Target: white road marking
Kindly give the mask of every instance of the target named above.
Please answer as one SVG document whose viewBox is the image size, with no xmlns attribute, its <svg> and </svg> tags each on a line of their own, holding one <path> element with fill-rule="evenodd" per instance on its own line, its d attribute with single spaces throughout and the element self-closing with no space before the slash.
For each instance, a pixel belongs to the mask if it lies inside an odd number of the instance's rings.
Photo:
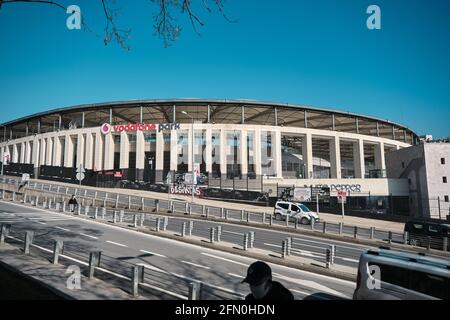
<svg viewBox="0 0 450 320">
<path fill-rule="evenodd" d="M 190 262 L 186 261 L 180 261 L 183 263 L 197 267 L 207 269 L 209 269 L 207 270 L 211 269 L 210 267 L 206 266 L 204 266 Z"/>
<path fill-rule="evenodd" d="M 117 246 L 124 247 L 128 247 L 126 245 L 110 241 L 106 241 L 106 242 Z"/>
<path fill-rule="evenodd" d="M 245 234 L 243 233 L 242 233 L 230 231 L 223 230 L 222 233 L 228 233 L 237 235 L 241 235 L 241 236 Z"/>
<path fill-rule="evenodd" d="M 356 245 L 353 247 L 337 244 L 336 243 L 336 247 L 339 248 L 346 248 L 352 250 L 363 251 L 367 249 L 369 247 L 364 247 L 356 246 Z M 311 240 L 307 239 L 293 238 L 294 241 L 300 241 L 316 243 L 323 245 L 327 247 L 331 244 L 329 243 L 319 241 Z M 334 241 L 338 243 L 341 241 Z"/>
<path fill-rule="evenodd" d="M 67 229 L 57 226 L 54 227 L 63 231 L 69 232 L 73 232 L 71 230 Z"/>
<path fill-rule="evenodd" d="M 46 225 L 46 223 L 40 221 L 36 221 L 34 222 L 38 223 L 42 225 Z"/>
<path fill-rule="evenodd" d="M 238 278 L 243 279 L 246 277 L 239 275 L 232 273 L 228 273 L 228 275 Z"/>
<path fill-rule="evenodd" d="M 166 256 L 161 254 L 149 251 L 143 250 L 138 250 L 141 252 L 157 256 L 164 258 L 168 258 Z"/>
<path fill-rule="evenodd" d="M 302 291 L 294 289 L 288 289 L 291 291 L 307 296 L 312 294 L 310 293 L 309 293 Z"/>
<path fill-rule="evenodd" d="M 167 294 L 184 300 L 188 300 L 188 297 L 186 296 L 180 295 L 176 293 L 160 288 L 156 287 L 146 283 L 140 283 L 139 285 L 162 292 Z"/>
<path fill-rule="evenodd" d="M 359 263 L 359 260 L 348 258 L 335 257 L 341 259 L 343 259 L 341 260 L 357 263 Z"/>
<path fill-rule="evenodd" d="M 98 237 L 93 236 L 82 233 L 80 233 L 80 235 L 94 239 L 98 239 Z"/>
<path fill-rule="evenodd" d="M 202 252 L 201 254 L 206 256 L 221 260 L 233 263 L 244 266 L 248 267 L 248 264 L 243 263 L 239 262 L 229 259 L 218 256 L 212 255 L 213 254 L 204 253 Z"/>
</svg>

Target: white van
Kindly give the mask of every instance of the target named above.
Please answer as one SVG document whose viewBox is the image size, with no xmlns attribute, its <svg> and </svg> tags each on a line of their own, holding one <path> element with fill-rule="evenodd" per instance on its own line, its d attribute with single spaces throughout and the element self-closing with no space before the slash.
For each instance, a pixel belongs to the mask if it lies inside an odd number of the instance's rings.
<svg viewBox="0 0 450 320">
<path fill-rule="evenodd" d="M 275 219 L 280 220 L 285 220 L 288 215 L 292 221 L 298 220 L 302 224 L 310 224 L 312 219 L 314 219 L 314 222 L 319 222 L 319 217 L 317 213 L 312 211 L 307 208 L 304 204 L 300 203 L 285 201 L 277 201 L 275 205 L 274 211 L 274 215 Z"/>
<path fill-rule="evenodd" d="M 361 255 L 359 263 L 357 281 L 357 286 L 353 296 L 353 300 L 432 300 L 441 299 L 445 300 L 450 299 L 450 261 L 418 254 L 379 249 L 374 250 L 368 250 Z"/>
</svg>

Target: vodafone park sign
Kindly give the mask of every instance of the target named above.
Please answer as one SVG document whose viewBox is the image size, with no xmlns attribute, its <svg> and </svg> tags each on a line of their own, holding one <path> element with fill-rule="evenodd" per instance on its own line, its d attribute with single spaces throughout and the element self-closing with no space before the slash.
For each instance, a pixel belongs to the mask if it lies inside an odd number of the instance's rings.
<svg viewBox="0 0 450 320">
<path fill-rule="evenodd" d="M 174 123 L 152 124 L 146 124 L 140 123 L 124 125 L 111 125 L 106 123 L 101 126 L 101 132 L 106 135 L 112 132 L 125 132 L 148 131 L 153 131 L 158 130 L 158 132 L 165 130 L 180 130 L 180 123 Z"/>
</svg>

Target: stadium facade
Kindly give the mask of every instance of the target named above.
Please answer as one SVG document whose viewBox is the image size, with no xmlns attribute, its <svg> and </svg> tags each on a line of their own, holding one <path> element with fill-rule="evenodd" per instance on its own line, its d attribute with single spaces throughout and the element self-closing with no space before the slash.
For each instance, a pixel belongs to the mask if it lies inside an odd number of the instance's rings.
<svg viewBox="0 0 450 320">
<path fill-rule="evenodd" d="M 282 186 L 328 186 L 332 197 L 337 191 L 349 191 L 356 207 L 393 211 L 394 202 L 407 211 L 409 190 L 407 179 L 390 179 L 386 175 L 385 153 L 419 144 L 418 136 L 409 128 L 389 121 L 351 113 L 298 105 L 240 100 L 216 100 L 182 99 L 176 100 L 145 100 L 74 106 L 41 113 L 4 123 L 0 147 L 5 174 L 19 175 L 26 172 L 36 178 L 74 182 L 77 168 L 83 166 L 86 170 L 85 184 L 101 186 L 131 185 L 152 186 L 163 184 L 169 173 L 174 173 L 173 179 L 192 171 L 192 164 L 199 177 L 199 182 L 208 188 L 263 191 L 275 198 Z M 192 143 L 194 147 L 194 162 L 192 158 Z"/>
</svg>

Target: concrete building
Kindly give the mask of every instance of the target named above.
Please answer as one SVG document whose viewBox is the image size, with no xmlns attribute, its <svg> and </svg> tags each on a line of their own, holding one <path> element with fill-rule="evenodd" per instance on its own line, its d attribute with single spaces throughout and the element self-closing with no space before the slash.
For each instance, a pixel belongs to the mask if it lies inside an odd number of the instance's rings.
<svg viewBox="0 0 450 320">
<path fill-rule="evenodd" d="M 421 218 L 444 219 L 450 214 L 450 143 L 436 142 L 424 142 L 421 144 L 399 150 L 386 155 L 386 164 L 388 177 L 396 179 L 408 179 L 410 194 L 410 205 L 411 215 Z"/>
<path fill-rule="evenodd" d="M 418 144 L 418 136 L 407 127 L 388 121 L 351 113 L 305 106 L 242 100 L 210 100 L 185 99 L 181 100 L 156 100 L 134 101 L 77 106 L 49 111 L 4 123 L 3 140 L 0 144 L 1 160 L 7 153 L 11 157 L 5 172 L 11 174 L 30 173 L 33 177 L 73 182 L 76 168 L 82 164 L 87 171 L 85 183 L 97 184 L 111 177 L 132 183 L 161 184 L 169 172 L 183 174 L 191 171 L 193 161 L 196 171 L 204 176 L 208 186 L 213 188 L 268 191 L 272 197 L 279 186 L 326 186 L 336 194 L 339 190 L 349 191 L 355 207 L 365 211 L 372 202 L 375 208 L 394 212 L 393 204 L 401 201 L 404 212 L 408 202 L 408 179 L 387 179 L 385 156 L 393 151 Z M 192 159 L 191 141 L 194 141 L 194 159 Z"/>
</svg>

